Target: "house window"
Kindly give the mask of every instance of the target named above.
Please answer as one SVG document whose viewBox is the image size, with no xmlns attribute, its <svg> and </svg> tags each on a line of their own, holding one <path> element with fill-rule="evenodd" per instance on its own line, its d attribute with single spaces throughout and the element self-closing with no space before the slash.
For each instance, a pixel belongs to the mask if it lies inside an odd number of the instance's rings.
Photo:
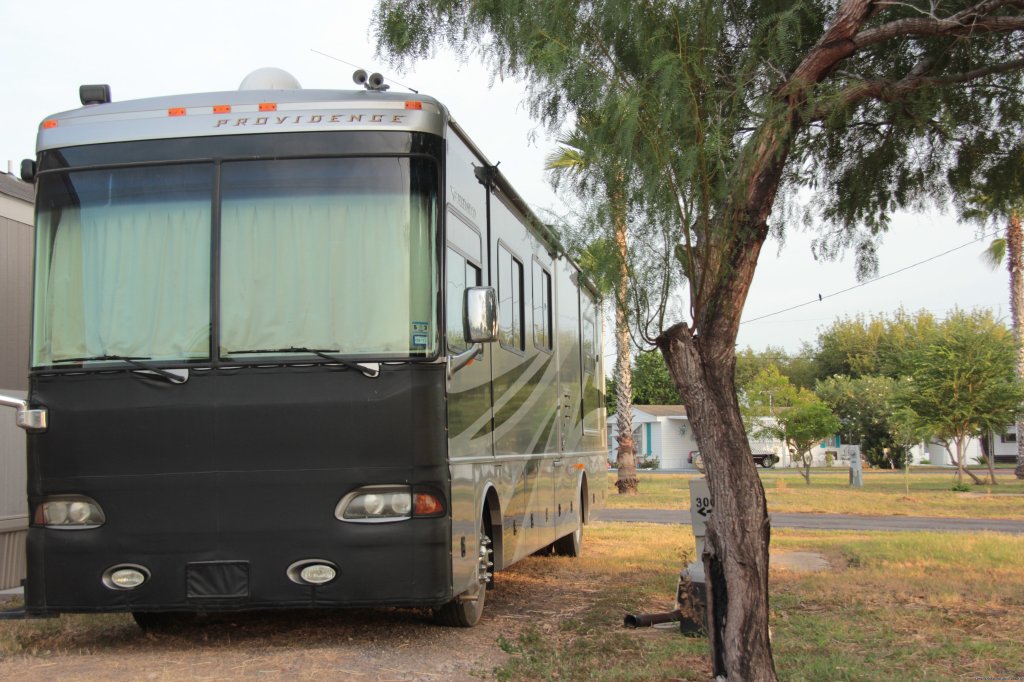
<svg viewBox="0 0 1024 682">
<path fill-rule="evenodd" d="M 1017 434 L 1014 432 L 1009 432 L 1001 435 L 1000 440 L 1001 443 L 1017 443 Z"/>
</svg>

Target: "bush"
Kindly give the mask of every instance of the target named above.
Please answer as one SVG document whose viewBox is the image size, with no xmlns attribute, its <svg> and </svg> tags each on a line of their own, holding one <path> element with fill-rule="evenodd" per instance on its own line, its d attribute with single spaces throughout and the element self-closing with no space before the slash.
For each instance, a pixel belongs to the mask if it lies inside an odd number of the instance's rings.
<svg viewBox="0 0 1024 682">
<path fill-rule="evenodd" d="M 655 470 L 659 468 L 660 464 L 659 460 L 656 458 L 646 458 L 642 460 L 638 460 L 637 467 L 639 469 Z"/>
<path fill-rule="evenodd" d="M 950 488 L 954 492 L 970 492 L 972 489 L 970 485 L 966 483 L 962 482 L 957 482 Z"/>
</svg>

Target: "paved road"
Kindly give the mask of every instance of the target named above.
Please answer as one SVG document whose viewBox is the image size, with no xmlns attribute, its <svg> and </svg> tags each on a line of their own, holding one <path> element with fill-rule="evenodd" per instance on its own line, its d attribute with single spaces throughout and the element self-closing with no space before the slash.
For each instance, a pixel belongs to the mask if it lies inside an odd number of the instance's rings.
<svg viewBox="0 0 1024 682">
<path fill-rule="evenodd" d="M 895 516 L 869 516 L 826 514 L 774 513 L 769 515 L 773 527 L 831 530 L 912 530 L 970 532 L 986 531 L 1016 534 L 1024 534 L 1024 521 L 989 519 L 946 518 Z M 672 524 L 691 524 L 689 511 L 646 509 L 602 509 L 595 512 L 594 519 L 615 522 L 638 522 Z"/>
</svg>

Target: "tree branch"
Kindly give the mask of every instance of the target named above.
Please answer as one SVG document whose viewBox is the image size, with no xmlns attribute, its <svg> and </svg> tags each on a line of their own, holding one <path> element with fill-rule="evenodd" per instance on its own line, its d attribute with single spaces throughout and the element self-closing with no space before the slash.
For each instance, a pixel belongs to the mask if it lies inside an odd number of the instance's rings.
<svg viewBox="0 0 1024 682">
<path fill-rule="evenodd" d="M 810 120 L 819 121 L 833 113 L 859 101 L 870 98 L 885 102 L 893 102 L 902 99 L 911 92 L 927 87 L 945 87 L 970 83 L 989 76 L 1012 72 L 1024 68 L 1024 57 L 976 69 L 966 72 L 939 77 L 926 77 L 922 75 L 924 69 L 915 68 L 904 78 L 897 82 L 880 80 L 864 81 L 846 89 L 826 105 L 817 108 L 810 114 Z"/>
</svg>

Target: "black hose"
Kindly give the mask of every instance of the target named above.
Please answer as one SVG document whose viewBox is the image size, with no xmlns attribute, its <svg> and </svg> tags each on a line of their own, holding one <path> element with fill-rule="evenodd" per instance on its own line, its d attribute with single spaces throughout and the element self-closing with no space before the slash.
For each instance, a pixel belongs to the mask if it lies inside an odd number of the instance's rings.
<svg viewBox="0 0 1024 682">
<path fill-rule="evenodd" d="M 627 614 L 624 618 L 624 626 L 629 628 L 648 627 L 661 623 L 672 622 L 678 622 L 681 618 L 681 614 L 679 609 L 669 612 L 649 614 Z"/>
</svg>

